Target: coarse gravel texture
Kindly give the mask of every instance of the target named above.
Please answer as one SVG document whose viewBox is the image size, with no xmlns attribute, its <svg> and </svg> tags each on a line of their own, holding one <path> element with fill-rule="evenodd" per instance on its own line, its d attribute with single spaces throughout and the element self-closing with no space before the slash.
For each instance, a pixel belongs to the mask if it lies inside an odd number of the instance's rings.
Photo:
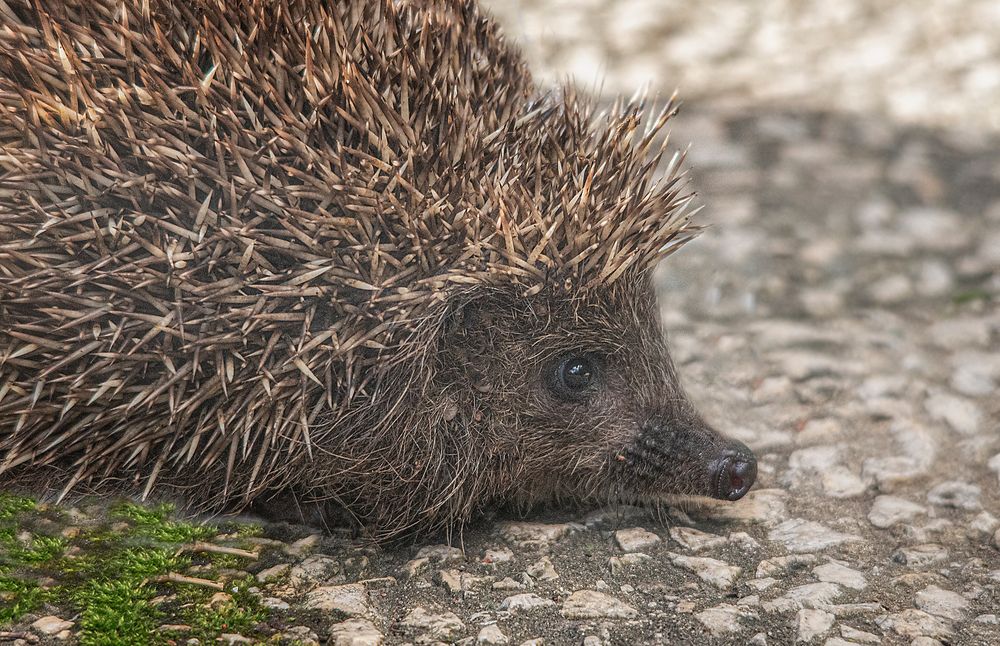
<svg viewBox="0 0 1000 646">
<path fill-rule="evenodd" d="M 1000 644 L 1000 144 L 996 111 L 1000 103 L 996 2 L 796 2 L 524 2 L 488 1 L 523 43 L 543 79 L 557 78 L 580 60 L 578 74 L 604 73 L 608 94 L 650 79 L 664 92 L 679 84 L 689 98 L 673 127 L 673 142 L 691 146 L 688 160 L 709 230 L 664 264 L 659 275 L 674 358 L 695 402 L 719 429 L 753 447 L 761 462 L 758 484 L 736 504 L 691 501 L 653 511 L 628 507 L 535 512 L 524 519 L 502 514 L 467 529 L 460 539 L 379 549 L 307 528 L 273 525 L 233 543 L 233 532 L 205 540 L 255 549 L 255 556 L 200 575 L 196 558 L 184 575 L 242 582 L 248 572 L 268 619 L 235 635 L 216 631 L 222 644 L 269 640 L 274 643 L 657 644 Z M 74 643 L 81 621 L 73 607 L 43 604 L 1 631 L 14 643 Z M 98 513 L 83 505 L 58 517 L 44 532 L 72 537 Z M 186 583 L 165 582 L 154 599 L 170 607 Z M 161 634 L 186 644 L 182 626 Z"/>
</svg>

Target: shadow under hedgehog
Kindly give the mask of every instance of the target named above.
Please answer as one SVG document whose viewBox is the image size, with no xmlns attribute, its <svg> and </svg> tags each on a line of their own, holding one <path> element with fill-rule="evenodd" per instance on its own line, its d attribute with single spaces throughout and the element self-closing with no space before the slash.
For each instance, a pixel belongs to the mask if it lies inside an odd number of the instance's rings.
<svg viewBox="0 0 1000 646">
<path fill-rule="evenodd" d="M 33 481 L 68 492 L 111 482 L 140 496 L 179 497 L 193 509 L 234 510 L 290 496 L 305 506 L 348 513 L 377 540 L 458 525 L 485 506 L 556 499 L 654 501 L 679 492 L 736 501 L 753 485 L 757 465 L 748 447 L 722 437 L 703 421 L 684 395 L 667 351 L 648 270 L 698 232 L 687 217 L 680 155 L 665 159 L 662 131 L 676 104 L 648 116 L 641 102 L 622 102 L 600 115 L 568 85 L 547 93 L 536 89 L 522 59 L 472 2 L 365 0 L 5 0 L 0 28 L 0 482 Z"/>
</svg>

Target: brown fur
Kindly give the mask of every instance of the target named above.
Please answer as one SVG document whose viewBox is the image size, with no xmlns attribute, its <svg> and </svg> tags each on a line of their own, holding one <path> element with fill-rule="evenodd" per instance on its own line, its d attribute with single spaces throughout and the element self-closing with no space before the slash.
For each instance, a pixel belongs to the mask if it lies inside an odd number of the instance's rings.
<svg viewBox="0 0 1000 646">
<path fill-rule="evenodd" d="M 89 482 L 123 480 L 143 495 L 175 489 L 195 506 L 237 508 L 285 490 L 308 501 L 332 501 L 382 537 L 459 522 L 490 501 L 603 496 L 654 497 L 668 491 L 704 492 L 706 485 L 683 442 L 699 449 L 722 442 L 693 412 L 681 393 L 659 331 L 647 269 L 690 237 L 676 155 L 660 182 L 650 184 L 664 148 L 653 146 L 674 105 L 644 122 L 642 105 L 627 103 L 599 116 L 567 86 L 555 94 L 539 94 L 519 57 L 471 2 L 357 0 L 3 0 L 0 10 L 0 470 L 10 478 L 47 466 L 59 471 L 65 491 Z M 584 402 L 561 402 L 546 384 L 558 356 L 583 350 L 603 362 L 601 391 Z M 684 431 L 673 460 L 636 446 L 666 420 Z"/>
</svg>

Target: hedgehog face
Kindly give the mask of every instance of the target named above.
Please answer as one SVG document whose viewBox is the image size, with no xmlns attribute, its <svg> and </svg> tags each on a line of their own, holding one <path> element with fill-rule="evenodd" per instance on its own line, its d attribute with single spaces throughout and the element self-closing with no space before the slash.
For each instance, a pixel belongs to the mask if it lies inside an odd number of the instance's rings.
<svg viewBox="0 0 1000 646">
<path fill-rule="evenodd" d="M 736 501 L 750 489 L 756 476 L 756 461 L 748 447 L 720 435 L 699 417 L 680 386 L 657 318 L 655 303 L 646 280 L 638 279 L 582 295 L 542 294 L 527 300 L 511 295 L 492 295 L 465 309 L 462 333 L 450 342 L 458 345 L 460 357 L 454 357 L 459 382 L 448 387 L 453 392 L 465 386 L 479 426 L 490 437 L 482 444 L 496 448 L 498 459 L 509 471 L 516 498 L 532 500 L 566 497 L 582 499 L 658 500 L 669 494 L 692 494 Z"/>
</svg>

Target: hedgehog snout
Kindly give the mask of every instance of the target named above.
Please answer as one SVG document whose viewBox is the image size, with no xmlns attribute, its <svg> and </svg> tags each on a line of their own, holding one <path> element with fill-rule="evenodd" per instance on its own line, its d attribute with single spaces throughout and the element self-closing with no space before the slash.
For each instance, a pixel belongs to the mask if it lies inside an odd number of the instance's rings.
<svg viewBox="0 0 1000 646">
<path fill-rule="evenodd" d="M 729 440 L 729 444 L 710 465 L 709 470 L 713 485 L 712 496 L 718 499 L 733 501 L 740 499 L 746 494 L 755 482 L 757 471 L 756 459 L 751 450 L 742 443 L 734 440 Z"/>
<path fill-rule="evenodd" d="M 653 494 L 682 493 L 700 495 L 733 502 L 743 497 L 754 485 L 757 473 L 757 463 L 753 452 L 741 442 L 724 437 L 694 414 L 683 414 L 679 416 L 656 418 L 641 426 L 639 433 L 617 459 L 640 491 Z"/>
</svg>

